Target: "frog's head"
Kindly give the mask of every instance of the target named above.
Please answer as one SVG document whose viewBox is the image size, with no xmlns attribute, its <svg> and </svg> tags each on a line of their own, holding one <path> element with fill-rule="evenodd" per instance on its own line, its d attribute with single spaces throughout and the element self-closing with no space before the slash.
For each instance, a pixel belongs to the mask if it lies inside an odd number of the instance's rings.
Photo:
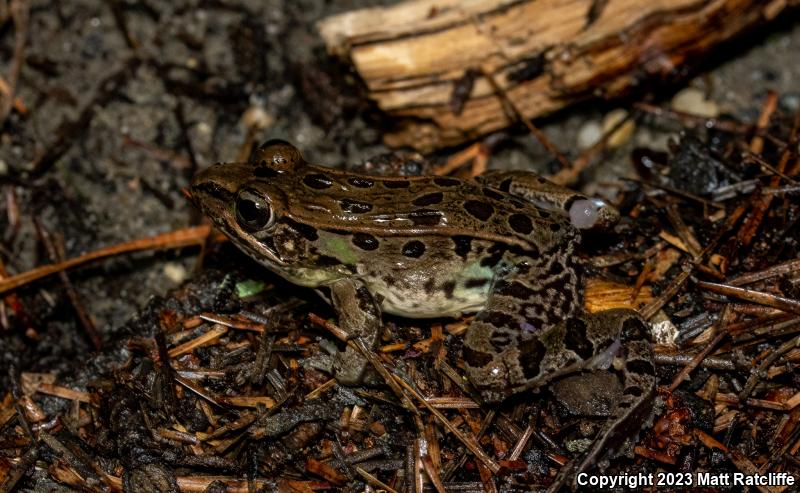
<svg viewBox="0 0 800 493">
<path fill-rule="evenodd" d="M 190 191 L 192 199 L 208 218 L 238 246 L 263 263 L 267 260 L 277 265 L 283 264 L 284 260 L 280 258 L 271 241 L 282 212 L 285 199 L 283 193 L 255 175 L 257 168 L 251 163 L 234 162 L 215 164 L 197 174 L 193 180 Z"/>
<path fill-rule="evenodd" d="M 240 249 L 275 272 L 297 284 L 316 285 L 326 280 L 330 275 L 316 267 L 314 243 L 316 232 L 289 218 L 287 203 L 293 182 L 294 169 L 305 164 L 299 153 L 293 146 L 280 141 L 271 141 L 260 148 L 249 162 L 222 163 L 213 165 L 197 174 L 193 180 L 190 190 L 192 200 Z"/>
</svg>

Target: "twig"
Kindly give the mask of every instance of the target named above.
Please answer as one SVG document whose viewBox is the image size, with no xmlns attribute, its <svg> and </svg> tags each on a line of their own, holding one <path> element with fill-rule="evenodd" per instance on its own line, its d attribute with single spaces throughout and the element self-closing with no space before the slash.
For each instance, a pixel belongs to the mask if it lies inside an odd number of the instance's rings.
<svg viewBox="0 0 800 493">
<path fill-rule="evenodd" d="M 689 364 L 684 367 L 675 377 L 669 388 L 672 393 L 690 374 L 701 362 L 705 357 L 709 355 L 726 336 L 728 336 L 728 331 L 723 328 L 724 324 L 728 323 L 728 317 L 729 310 L 725 309 L 719 320 L 719 331 L 715 338 L 707 344 L 705 348 L 696 355 Z"/>
<path fill-rule="evenodd" d="M 25 59 L 24 55 L 27 38 L 29 11 L 29 5 L 27 0 L 12 0 L 10 3 L 10 12 L 14 22 L 15 32 L 14 49 L 7 80 L 7 93 L 2 99 L 0 106 L 0 126 L 3 125 L 10 112 L 14 102 L 16 89 L 22 65 Z"/>
<path fill-rule="evenodd" d="M 769 91 L 767 96 L 762 106 L 762 109 L 756 124 L 756 129 L 761 130 L 765 129 L 769 123 L 772 115 L 776 111 L 778 98 L 776 91 Z M 752 139 L 749 146 L 750 150 L 753 154 L 760 154 L 763 150 L 764 139 L 760 135 L 756 134 Z"/>
<path fill-rule="evenodd" d="M 731 133 L 743 134 L 749 132 L 752 128 L 752 126 L 729 120 L 722 120 L 714 118 L 708 118 L 680 111 L 664 108 L 647 103 L 641 102 L 636 102 L 633 106 L 639 110 L 657 117 L 664 117 L 679 121 L 687 126 L 701 126 L 708 129 L 716 129 Z"/>
<path fill-rule="evenodd" d="M 7 472 L 5 477 L 0 486 L 0 493 L 9 493 L 13 491 L 17 483 L 37 461 L 39 454 L 39 445 L 35 444 L 27 449 L 21 456 L 13 470 Z"/>
<path fill-rule="evenodd" d="M 80 297 L 66 272 L 62 270 L 58 274 L 81 324 L 82 328 L 96 351 L 102 348 L 102 337 L 98 332 Z M 34 225 L 40 240 L 44 247 L 51 262 L 59 262 L 63 261 L 63 251 L 55 246 L 49 233 L 44 228 L 38 218 L 34 218 Z"/>
<path fill-rule="evenodd" d="M 550 180 L 560 185 L 569 185 L 576 182 L 580 173 L 586 169 L 591 162 L 594 156 L 606 149 L 609 139 L 620 129 L 632 119 L 633 115 L 629 113 L 605 132 L 597 142 L 587 149 L 582 152 L 573 162 L 569 168 L 563 168 L 553 175 Z"/>
<path fill-rule="evenodd" d="M 515 120 L 520 121 L 526 126 L 531 133 L 545 148 L 549 152 L 561 163 L 563 169 L 570 169 L 572 165 L 565 155 L 549 140 L 545 134 L 534 125 L 529 118 L 525 117 L 494 78 L 490 70 L 481 69 L 481 74 L 485 77 L 492 87 L 495 94 L 500 100 L 501 104 L 509 111 Z"/>
<path fill-rule="evenodd" d="M 772 351 L 770 355 L 762 361 L 758 367 L 753 369 L 744 387 L 738 396 L 740 401 L 745 401 L 749 396 L 757 384 L 764 375 L 767 369 L 779 358 L 800 345 L 800 335 L 780 345 L 778 349 Z"/>
<path fill-rule="evenodd" d="M 103 248 L 59 263 L 42 266 L 8 278 L 0 280 L 0 295 L 42 278 L 98 259 L 136 251 L 175 248 L 202 244 L 211 232 L 211 226 L 205 225 L 196 227 L 187 228 L 144 239 L 139 239 Z"/>
<path fill-rule="evenodd" d="M 743 274 L 732 278 L 726 282 L 731 286 L 740 286 L 768 279 L 774 277 L 792 274 L 800 269 L 800 259 L 796 259 L 756 272 Z"/>
<path fill-rule="evenodd" d="M 779 296 L 748 289 L 740 288 L 728 285 L 699 281 L 695 284 L 700 288 L 704 288 L 716 293 L 735 297 L 741 299 L 791 312 L 800 315 L 800 302 Z"/>
<path fill-rule="evenodd" d="M 754 162 L 760 165 L 765 168 L 772 173 L 781 177 L 788 183 L 792 185 L 798 185 L 797 181 L 769 163 L 758 155 L 754 154 L 751 152 L 746 152 L 744 155 L 744 161 Z"/>
<path fill-rule="evenodd" d="M 483 451 L 477 441 L 472 436 L 468 436 L 464 434 L 439 411 L 433 407 L 409 384 L 403 379 L 394 375 L 395 380 L 434 415 L 440 422 L 446 428 L 459 440 L 488 468 L 495 474 L 500 470 L 500 466 Z"/>
<path fill-rule="evenodd" d="M 775 197 L 773 194 L 763 195 L 759 194 L 755 198 L 753 209 L 744 222 L 737 236 L 738 241 L 744 246 L 748 246 L 752 241 Z M 784 149 L 777 167 L 777 171 L 784 172 L 792 155 L 791 149 L 796 145 L 798 128 L 800 124 L 800 110 L 798 110 L 790 136 L 789 141 L 790 145 Z M 774 110 L 775 101 L 778 96 L 770 91 L 759 121 L 759 126 L 764 120 L 763 127 L 769 122 L 769 116 Z M 758 141 L 755 136 L 749 149 L 756 154 L 760 154 L 763 146 L 763 141 Z M 780 183 L 780 176 L 773 176 L 770 182 L 770 187 L 775 189 Z"/>
</svg>

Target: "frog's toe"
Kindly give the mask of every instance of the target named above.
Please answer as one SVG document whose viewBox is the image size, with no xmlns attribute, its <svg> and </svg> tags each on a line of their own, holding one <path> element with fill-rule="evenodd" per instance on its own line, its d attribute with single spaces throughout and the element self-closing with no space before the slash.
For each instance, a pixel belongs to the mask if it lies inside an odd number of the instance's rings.
<svg viewBox="0 0 800 493">
<path fill-rule="evenodd" d="M 488 402 L 499 402 L 505 399 L 510 393 L 501 390 L 508 386 L 507 369 L 501 362 L 498 362 L 493 359 L 480 366 L 475 366 L 475 359 L 470 357 L 466 354 L 469 350 L 465 348 L 465 356 L 467 375 L 469 380 L 478 391 L 483 399 Z"/>
</svg>

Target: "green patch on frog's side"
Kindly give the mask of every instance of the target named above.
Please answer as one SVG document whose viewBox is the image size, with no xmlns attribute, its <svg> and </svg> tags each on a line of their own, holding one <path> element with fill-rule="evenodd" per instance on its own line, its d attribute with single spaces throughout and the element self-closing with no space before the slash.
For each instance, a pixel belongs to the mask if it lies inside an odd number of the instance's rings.
<svg viewBox="0 0 800 493">
<path fill-rule="evenodd" d="M 264 291 L 266 287 L 266 283 L 257 280 L 250 279 L 237 283 L 235 287 L 237 295 L 241 299 L 257 295 Z"/>
<path fill-rule="evenodd" d="M 479 260 L 468 264 L 464 267 L 462 272 L 462 276 L 466 278 L 471 278 L 492 279 L 494 276 L 494 269 L 490 267 L 482 266 Z"/>
<path fill-rule="evenodd" d="M 325 246 L 327 250 L 341 262 L 345 264 L 352 265 L 357 263 L 359 259 L 358 255 L 349 244 L 347 240 L 337 237 L 332 237 L 325 240 Z"/>
</svg>

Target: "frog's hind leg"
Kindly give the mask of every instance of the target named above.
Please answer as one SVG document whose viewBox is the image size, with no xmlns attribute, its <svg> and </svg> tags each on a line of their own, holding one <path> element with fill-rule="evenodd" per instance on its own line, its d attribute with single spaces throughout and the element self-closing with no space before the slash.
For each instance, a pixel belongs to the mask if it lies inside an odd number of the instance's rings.
<svg viewBox="0 0 800 493">
<path fill-rule="evenodd" d="M 590 315 L 595 324 L 601 324 L 607 327 L 619 327 L 620 352 L 619 363 L 612 366 L 611 371 L 617 373 L 623 384 L 623 393 L 588 453 L 584 456 L 578 469 L 579 473 L 590 467 L 610 449 L 614 442 L 620 443 L 631 435 L 631 431 L 639 429 L 648 418 L 652 408 L 656 387 L 656 377 L 649 331 L 645 323 L 637 313 L 631 310 L 617 309 Z"/>
<path fill-rule="evenodd" d="M 576 268 L 575 242 L 568 242 L 555 252 L 546 252 L 536 257 L 523 255 L 519 252 L 506 253 L 503 263 L 508 267 L 498 269 L 485 305 L 467 329 L 464 341 L 464 358 L 469 379 L 486 401 L 500 401 L 512 394 L 529 388 L 531 382 L 545 382 L 548 371 L 560 370 L 580 361 L 576 355 L 573 362 L 567 359 L 573 355 L 562 350 L 563 338 L 552 337 L 544 340 L 543 335 L 547 334 L 564 320 L 576 317 L 581 311 L 583 295 L 580 269 Z M 551 341 L 559 347 L 549 347 Z"/>
<path fill-rule="evenodd" d="M 578 229 L 607 229 L 619 220 L 619 212 L 609 203 L 601 199 L 588 197 L 573 190 L 556 184 L 530 171 L 514 170 L 505 171 L 496 170 L 485 173 L 476 179 L 481 183 L 526 199 L 541 208 L 554 211 L 570 218 L 570 222 Z"/>
<path fill-rule="evenodd" d="M 644 322 L 635 311 L 623 309 L 614 309 L 582 317 L 589 324 L 588 329 L 596 333 L 595 339 L 605 339 L 613 332 L 617 332 L 619 343 L 614 360 L 609 369 L 617 375 L 623 385 L 622 394 L 591 446 L 579 461 L 572 461 L 561 469 L 554 483 L 548 491 L 556 491 L 577 475 L 594 467 L 599 461 L 616 456 L 628 441 L 632 440 L 651 415 L 656 387 L 656 380 L 652 349 L 648 330 Z M 598 362 L 601 368 L 606 362 Z"/>
</svg>

